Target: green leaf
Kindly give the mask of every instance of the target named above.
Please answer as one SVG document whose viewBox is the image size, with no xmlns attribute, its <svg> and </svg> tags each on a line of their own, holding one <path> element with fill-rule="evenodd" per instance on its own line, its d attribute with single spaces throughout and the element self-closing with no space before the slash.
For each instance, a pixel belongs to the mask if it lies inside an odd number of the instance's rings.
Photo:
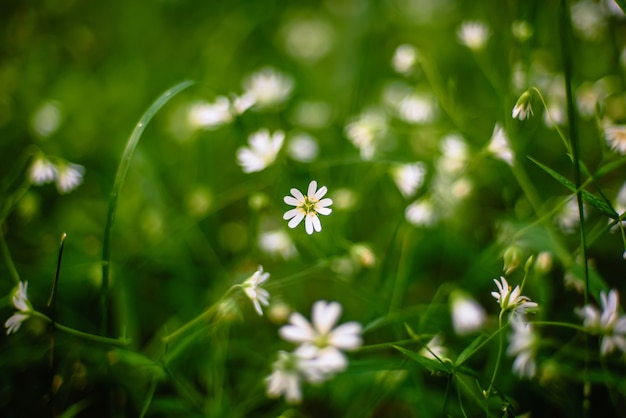
<svg viewBox="0 0 626 418">
<path fill-rule="evenodd" d="M 482 336 L 478 336 L 475 340 L 460 353 L 456 361 L 456 365 L 457 367 L 462 365 L 468 358 L 472 356 L 476 349 L 482 342 L 483 338 Z"/>
<path fill-rule="evenodd" d="M 448 374 L 452 373 L 452 370 L 449 364 L 441 362 L 431 359 L 425 357 L 413 351 L 408 350 L 399 346 L 393 345 L 391 346 L 404 354 L 412 360 L 418 363 L 424 367 L 434 372 L 438 372 Z"/>
<path fill-rule="evenodd" d="M 618 5 L 625 14 L 626 12 L 626 0 L 615 0 Z"/>
<path fill-rule="evenodd" d="M 612 219 L 618 219 L 619 215 L 607 202 L 601 199 L 585 190 L 581 190 L 581 193 L 584 200 L 592 206 L 604 214 Z M 560 174 L 539 162 L 531 157 L 527 157 L 533 162 L 554 178 L 573 192 L 576 193 L 576 186 L 570 181 Z"/>
</svg>

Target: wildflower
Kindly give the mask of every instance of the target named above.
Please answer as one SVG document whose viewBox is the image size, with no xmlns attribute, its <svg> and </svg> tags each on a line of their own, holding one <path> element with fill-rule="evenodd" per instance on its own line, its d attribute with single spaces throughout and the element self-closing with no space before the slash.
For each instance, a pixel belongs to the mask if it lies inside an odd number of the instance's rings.
<svg viewBox="0 0 626 418">
<path fill-rule="evenodd" d="M 500 282 L 496 279 L 493 280 L 498 288 L 498 292 L 491 292 L 491 294 L 499 304 L 502 311 L 511 310 L 516 314 L 521 313 L 526 313 L 529 309 L 533 309 L 537 307 L 537 303 L 531 301 L 526 296 L 520 295 L 521 290 L 518 285 L 512 290 L 505 278 L 501 276 L 500 278 Z"/>
<path fill-rule="evenodd" d="M 248 140 L 250 147 L 242 147 L 237 150 L 237 155 L 238 161 L 245 173 L 249 173 L 262 171 L 274 162 L 278 153 L 282 146 L 285 136 L 282 131 L 276 131 L 272 136 L 267 129 L 263 129 L 251 134 Z"/>
<path fill-rule="evenodd" d="M 434 360 L 438 359 L 442 361 L 447 360 L 447 349 L 442 343 L 442 339 L 440 334 L 437 334 L 420 350 L 418 354 L 429 359 Z"/>
<path fill-rule="evenodd" d="M 258 270 L 242 284 L 243 290 L 253 303 L 255 309 L 261 317 L 263 313 L 261 305 L 269 306 L 269 299 L 270 295 L 268 291 L 260 286 L 269 279 L 270 274 L 266 272 L 263 272 L 263 267 L 259 266 Z"/>
<path fill-rule="evenodd" d="M 474 299 L 463 291 L 455 290 L 450 295 L 451 304 L 452 322 L 455 333 L 459 335 L 466 335 L 474 332 L 480 329 L 486 321 L 486 314 L 484 308 Z"/>
<path fill-rule="evenodd" d="M 368 109 L 345 127 L 345 134 L 350 141 L 359 149 L 362 160 L 371 160 L 375 153 L 379 141 L 385 134 L 387 130 L 387 119 L 384 113 L 378 109 Z"/>
<path fill-rule="evenodd" d="M 588 40 L 600 40 L 606 30 L 607 21 L 600 5 L 590 0 L 583 0 L 577 2 L 571 6 L 571 18 L 573 27 L 579 35 Z"/>
<path fill-rule="evenodd" d="M 11 316 L 5 323 L 6 331 L 7 335 L 18 331 L 22 324 L 29 316 L 29 314 L 32 309 L 28 300 L 27 293 L 28 282 L 19 282 L 17 289 L 13 295 L 12 300 L 14 306 L 18 311 Z"/>
<path fill-rule="evenodd" d="M 301 381 L 308 381 L 314 383 L 318 383 L 324 380 L 325 376 L 318 368 L 316 363 L 310 360 L 315 356 L 315 350 L 311 347 L 300 347 L 291 354 L 282 350 L 278 352 L 278 359 L 273 363 L 272 367 L 273 371 L 265 380 L 267 386 L 266 391 L 268 397 L 275 398 L 280 397 L 283 393 L 288 403 L 297 404 L 302 400 Z"/>
<path fill-rule="evenodd" d="M 423 124 L 432 121 L 435 117 L 436 108 L 433 99 L 423 94 L 409 94 L 402 98 L 396 106 L 399 118 L 404 121 L 411 124 Z"/>
<path fill-rule="evenodd" d="M 358 322 L 347 322 L 333 329 L 341 314 L 342 308 L 340 304 L 336 302 L 317 301 L 312 307 L 312 325 L 298 312 L 290 314 L 289 324 L 282 327 L 279 332 L 282 338 L 288 341 L 300 344 L 305 347 L 312 346 L 318 349 L 318 367 L 328 373 L 342 371 L 347 365 L 347 360 L 342 352 L 357 349 L 362 343 L 361 335 L 362 327 Z"/>
<path fill-rule="evenodd" d="M 605 138 L 610 148 L 622 155 L 626 154 L 626 125 L 619 125 L 607 124 L 604 129 L 605 133 Z"/>
<path fill-rule="evenodd" d="M 437 169 L 447 175 L 454 175 L 463 170 L 467 163 L 469 156 L 468 146 L 462 136 L 455 134 L 449 134 L 442 139 L 440 144 L 441 156 L 437 162 Z"/>
<path fill-rule="evenodd" d="M 424 181 L 426 170 L 424 164 L 420 162 L 398 165 L 392 168 L 391 173 L 392 177 L 398 188 L 404 197 L 407 198 L 415 194 L 422 185 Z"/>
<path fill-rule="evenodd" d="M 518 99 L 512 111 L 512 117 L 517 118 L 521 121 L 533 115 L 533 112 L 531 104 L 531 96 L 529 91 L 525 91 Z"/>
<path fill-rule="evenodd" d="M 275 106 L 280 104 L 287 100 L 293 89 L 293 80 L 288 76 L 277 71 L 271 67 L 265 67 L 245 79 L 243 83 L 245 91 L 242 97 L 242 101 L 248 105 L 251 101 L 255 107 L 266 108 Z"/>
<path fill-rule="evenodd" d="M 396 49 L 393 56 L 392 61 L 392 66 L 395 71 L 401 74 L 406 75 L 410 74 L 414 68 L 415 64 L 417 60 L 417 52 L 415 48 L 411 45 L 407 44 L 400 44 Z"/>
<path fill-rule="evenodd" d="M 290 259 L 297 255 L 297 251 L 295 246 L 288 234 L 283 230 L 274 230 L 270 231 L 266 231 L 261 233 L 259 237 L 259 247 L 265 252 L 271 255 L 276 255 L 281 257 L 285 260 Z"/>
<path fill-rule="evenodd" d="M 405 217 L 408 222 L 416 226 L 431 226 L 437 221 L 438 217 L 433 204 L 429 198 L 422 198 L 408 205 L 405 211 Z"/>
<path fill-rule="evenodd" d="M 311 136 L 305 133 L 298 133 L 291 138 L 288 143 L 288 152 L 291 158 L 297 161 L 306 163 L 311 162 L 316 158 L 319 152 L 319 148 L 315 139 Z"/>
<path fill-rule="evenodd" d="M 58 192 L 62 194 L 71 192 L 73 190 L 81 184 L 83 180 L 83 176 L 85 168 L 81 165 L 70 163 L 60 163 L 57 167 L 57 171 L 56 184 Z"/>
<path fill-rule="evenodd" d="M 496 123 L 490 142 L 488 146 L 488 151 L 492 153 L 495 157 L 505 162 L 511 166 L 513 166 L 514 160 L 514 155 L 509 143 L 509 141 L 504 130 L 499 123 Z"/>
<path fill-rule="evenodd" d="M 535 354 L 538 338 L 531 324 L 524 321 L 521 317 L 513 316 L 510 322 L 513 329 L 513 333 L 509 335 L 509 345 L 506 352 L 510 356 L 516 356 L 513 365 L 513 372 L 522 378 L 526 377 L 531 378 L 535 376 L 537 367 L 535 360 Z"/>
<path fill-rule="evenodd" d="M 461 26 L 457 33 L 460 43 L 466 46 L 473 51 L 478 51 L 483 49 L 489 36 L 489 30 L 487 26 L 481 22 L 475 21 L 470 22 L 464 22 Z"/>
<path fill-rule="evenodd" d="M 601 346 L 601 354 L 606 355 L 612 352 L 617 347 L 626 353 L 626 315 L 620 315 L 618 311 L 619 305 L 619 295 L 616 289 L 611 289 L 608 294 L 603 291 L 600 294 L 602 308 L 602 312 L 592 305 L 587 305 L 580 309 L 576 309 L 576 313 L 583 318 L 583 326 L 593 332 L 603 335 Z"/>
<path fill-rule="evenodd" d="M 288 227 L 295 228 L 304 218 L 306 232 L 310 235 L 315 231 L 320 232 L 322 228 L 317 214 L 328 215 L 333 211 L 328 206 L 332 205 L 333 201 L 329 198 L 321 199 L 327 192 L 326 186 L 321 187 L 318 191 L 316 181 L 311 181 L 308 187 L 307 196 L 303 195 L 298 189 L 292 188 L 290 191 L 292 195 L 284 197 L 284 202 L 288 204 L 296 207 L 285 212 L 283 219 L 289 220 Z"/>
<path fill-rule="evenodd" d="M 224 96 L 218 96 L 213 103 L 209 103 L 203 101 L 195 103 L 190 107 L 188 115 L 188 121 L 192 126 L 211 130 L 217 128 L 222 125 L 232 121 L 231 104 L 228 98 Z"/>
<path fill-rule="evenodd" d="M 56 166 L 42 155 L 38 155 L 34 160 L 29 170 L 29 176 L 32 183 L 39 186 L 48 183 L 52 182 L 56 178 L 57 172 Z"/>
</svg>

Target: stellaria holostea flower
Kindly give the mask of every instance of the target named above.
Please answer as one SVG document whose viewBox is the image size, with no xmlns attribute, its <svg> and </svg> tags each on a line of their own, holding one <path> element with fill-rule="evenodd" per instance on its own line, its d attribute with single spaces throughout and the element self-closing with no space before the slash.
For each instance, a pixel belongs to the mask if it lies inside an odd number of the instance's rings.
<svg viewBox="0 0 626 418">
<path fill-rule="evenodd" d="M 488 151 L 494 155 L 497 158 L 507 163 L 508 165 L 513 166 L 514 160 L 514 154 L 510 146 L 508 138 L 504 130 L 500 124 L 496 123 L 490 142 L 488 146 Z"/>
<path fill-rule="evenodd" d="M 467 335 L 479 330 L 484 324 L 486 320 L 486 313 L 483 307 L 474 299 L 463 291 L 455 290 L 450 294 L 450 304 L 452 316 L 452 323 L 455 333 L 459 335 Z"/>
<path fill-rule="evenodd" d="M 533 112 L 531 104 L 531 95 L 529 91 L 525 91 L 518 99 L 512 111 L 512 118 L 517 118 L 521 121 L 533 115 Z"/>
<path fill-rule="evenodd" d="M 622 125 L 606 124 L 604 128 L 605 136 L 606 141 L 610 147 L 612 149 L 622 155 L 626 154 L 626 125 Z"/>
<path fill-rule="evenodd" d="M 318 367 L 326 373 L 334 373 L 344 370 L 347 365 L 347 360 L 343 352 L 359 348 L 362 343 L 361 333 L 363 327 L 357 322 L 348 322 L 334 328 L 342 312 L 342 306 L 336 302 L 327 302 L 322 300 L 314 303 L 312 310 L 312 324 L 298 312 L 290 314 L 289 324 L 282 327 L 279 331 L 281 337 L 287 341 L 297 343 L 305 347 L 314 347 L 318 350 L 317 359 Z"/>
<path fill-rule="evenodd" d="M 619 295 L 616 289 L 611 289 L 608 294 L 604 291 L 601 291 L 600 296 L 602 308 L 602 313 L 594 305 L 587 305 L 575 311 L 583 320 L 583 326 L 593 332 L 603 335 L 601 346 L 601 351 L 602 355 L 606 355 L 612 352 L 617 347 L 626 354 L 626 315 L 620 315 L 618 311 L 619 305 Z"/>
<path fill-rule="evenodd" d="M 387 131 L 387 118 L 384 112 L 377 108 L 369 108 L 351 122 L 345 128 L 345 136 L 360 150 L 360 155 L 363 160 L 370 160 L 373 158 L 381 138 L 383 138 Z"/>
<path fill-rule="evenodd" d="M 473 51 L 479 51 L 485 47 L 489 34 L 489 29 L 484 23 L 476 21 L 469 21 L 462 24 L 457 33 L 460 43 L 466 46 Z"/>
<path fill-rule="evenodd" d="M 284 197 L 284 202 L 296 207 L 285 212 L 283 219 L 289 220 L 288 226 L 293 229 L 303 220 L 305 220 L 305 230 L 310 235 L 315 231 L 320 232 L 322 228 L 318 215 L 329 215 L 333 210 L 327 206 L 332 205 L 333 201 L 329 198 L 322 199 L 327 192 L 327 187 L 323 186 L 318 190 L 316 181 L 311 181 L 308 187 L 307 196 L 303 195 L 298 189 L 294 188 L 290 190 L 292 196 L 288 196 Z"/>
<path fill-rule="evenodd" d="M 243 83 L 245 91 L 239 102 L 246 103 L 243 107 L 247 108 L 252 104 L 259 108 L 266 108 L 275 106 L 280 104 L 287 100 L 293 89 L 294 83 L 292 78 L 278 71 L 271 67 L 265 67 L 245 79 Z"/>
<path fill-rule="evenodd" d="M 238 161 L 245 173 L 249 173 L 262 171 L 274 162 L 278 153 L 282 146 L 285 136 L 282 131 L 277 131 L 271 135 L 267 129 L 262 129 L 250 135 L 248 140 L 250 147 L 242 147 L 237 150 L 237 155 Z"/>
<path fill-rule="evenodd" d="M 252 302 L 257 313 L 262 316 L 263 314 L 261 305 L 269 306 L 269 299 L 270 295 L 268 291 L 260 286 L 269 279 L 270 274 L 266 272 L 263 272 L 263 267 L 259 266 L 258 270 L 242 284 L 243 290 Z"/>
<path fill-rule="evenodd" d="M 395 183 L 402 194 L 405 198 L 412 197 L 422 185 L 426 174 L 426 169 L 424 164 L 420 162 L 415 163 L 395 165 L 391 170 L 391 174 Z"/>
<path fill-rule="evenodd" d="M 437 222 L 438 216 L 435 210 L 435 207 L 430 198 L 422 197 L 408 206 L 405 210 L 405 217 L 408 222 L 416 226 L 431 226 Z"/>
<path fill-rule="evenodd" d="M 293 258 L 297 255 L 297 250 L 289 235 L 284 230 L 280 229 L 281 230 L 273 230 L 261 232 L 259 236 L 259 246 L 261 250 L 268 254 L 275 256 L 279 256 L 285 260 Z"/>
<path fill-rule="evenodd" d="M 36 156 L 31 165 L 29 171 L 29 177 L 32 183 L 36 185 L 41 185 L 52 182 L 56 178 L 57 170 L 55 165 L 50 161 L 42 155 Z"/>
<path fill-rule="evenodd" d="M 229 99 L 224 96 L 218 96 L 214 102 L 210 102 L 200 101 L 195 103 L 190 106 L 188 114 L 188 120 L 191 126 L 211 130 L 232 121 L 233 116 L 231 112 L 231 104 Z"/>
<path fill-rule="evenodd" d="M 85 168 L 81 165 L 66 162 L 57 163 L 57 169 L 56 184 L 58 192 L 62 194 L 71 192 L 73 190 L 81 184 L 83 180 L 83 176 Z"/>
<path fill-rule="evenodd" d="M 317 366 L 315 360 L 316 350 L 312 347 L 301 346 L 291 353 L 282 350 L 278 352 L 278 358 L 272 365 L 273 372 L 265 379 L 267 396 L 271 398 L 277 398 L 284 394 L 287 403 L 296 404 L 302 400 L 301 382 L 305 381 L 313 383 L 318 383 L 324 380 L 326 376 Z"/>
<path fill-rule="evenodd" d="M 517 286 L 512 290 L 506 279 L 501 276 L 499 281 L 496 279 L 493 280 L 498 288 L 498 292 L 491 292 L 491 294 L 499 304 L 502 311 L 511 310 L 516 314 L 524 313 L 538 307 L 537 303 L 530 301 L 530 299 L 525 296 L 521 295 L 521 290 L 519 286 Z"/>
<path fill-rule="evenodd" d="M 18 311 L 13 314 L 5 323 L 6 331 L 7 335 L 18 331 L 22 323 L 29 317 L 29 313 L 32 309 L 28 300 L 27 293 L 28 282 L 19 282 L 18 287 L 13 294 L 12 301 L 14 306 Z"/>
<path fill-rule="evenodd" d="M 410 74 L 414 68 L 418 55 L 417 50 L 412 45 L 406 44 L 400 44 L 396 49 L 392 58 L 392 66 L 395 71 L 401 74 L 406 75 Z"/>
<path fill-rule="evenodd" d="M 510 356 L 516 356 L 513 365 L 513 372 L 523 378 L 532 378 L 536 373 L 537 366 L 535 361 L 536 347 L 538 342 L 538 338 L 531 324 L 524 321 L 522 317 L 513 316 L 510 321 L 513 331 L 509 336 L 509 345 L 506 352 Z"/>
</svg>

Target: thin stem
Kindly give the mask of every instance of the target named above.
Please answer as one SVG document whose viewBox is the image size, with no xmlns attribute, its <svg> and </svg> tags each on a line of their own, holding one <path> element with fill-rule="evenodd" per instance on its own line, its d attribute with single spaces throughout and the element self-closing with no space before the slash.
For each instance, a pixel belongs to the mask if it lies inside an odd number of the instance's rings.
<svg viewBox="0 0 626 418">
<path fill-rule="evenodd" d="M 52 324 L 55 328 L 59 330 L 78 337 L 84 339 L 100 343 L 112 345 L 117 346 L 127 346 L 130 342 L 130 340 L 119 338 L 121 339 L 115 339 L 92 334 L 80 331 L 61 324 L 57 322 L 53 322 L 51 318 L 40 312 L 36 311 L 31 311 L 30 314 L 31 316 L 36 317 L 43 320 L 48 323 Z"/>
<path fill-rule="evenodd" d="M 158 380 L 157 376 L 154 376 L 151 382 L 149 387 L 147 396 L 141 411 L 139 418 L 143 418 L 146 414 L 153 399 L 156 388 L 158 381 Z"/>
<path fill-rule="evenodd" d="M 499 346 L 494 371 L 488 388 L 486 392 L 486 397 L 490 396 L 500 364 L 503 348 L 503 335 L 501 332 L 499 335 Z M 502 329 L 502 321 L 503 315 L 505 311 L 501 310 L 498 317 L 499 329 Z"/>
<path fill-rule="evenodd" d="M 0 223 L 0 251 L 2 252 L 2 256 L 8 268 L 9 273 L 16 285 L 20 284 L 20 277 L 18 272 L 14 264 L 6 241 L 4 233 L 2 230 L 2 226 Z"/>
</svg>

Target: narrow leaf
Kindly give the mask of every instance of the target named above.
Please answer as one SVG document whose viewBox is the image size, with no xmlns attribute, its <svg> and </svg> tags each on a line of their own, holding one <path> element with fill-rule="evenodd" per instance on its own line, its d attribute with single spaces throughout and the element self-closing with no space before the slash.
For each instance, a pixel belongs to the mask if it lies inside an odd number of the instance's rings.
<svg viewBox="0 0 626 418">
<path fill-rule="evenodd" d="M 457 367 L 462 365 L 468 358 L 472 356 L 476 349 L 482 342 L 483 338 L 482 336 L 478 336 L 475 340 L 460 353 L 456 361 L 456 365 Z"/>
<path fill-rule="evenodd" d="M 448 364 L 437 361 L 423 356 L 413 351 L 408 350 L 399 346 L 393 345 L 391 346 L 404 354 L 412 360 L 418 363 L 424 367 L 434 372 L 438 372 L 448 374 L 452 372 L 451 368 Z"/>
</svg>

